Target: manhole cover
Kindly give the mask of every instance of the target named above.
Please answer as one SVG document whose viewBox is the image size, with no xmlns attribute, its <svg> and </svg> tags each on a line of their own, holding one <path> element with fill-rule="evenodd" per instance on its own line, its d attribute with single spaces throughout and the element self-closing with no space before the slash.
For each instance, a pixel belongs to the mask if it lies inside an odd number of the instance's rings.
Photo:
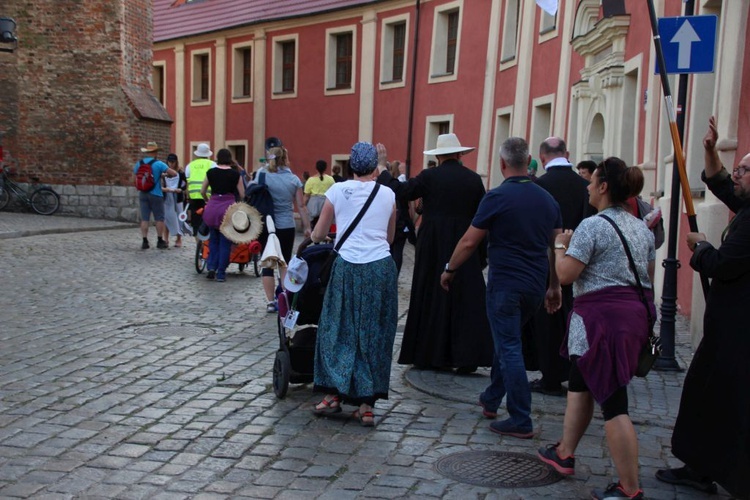
<svg viewBox="0 0 750 500">
<path fill-rule="evenodd" d="M 135 329 L 135 333 L 139 335 L 146 335 L 158 337 L 178 337 L 207 336 L 216 333 L 211 328 L 182 325 L 173 326 L 163 325 L 161 326 L 146 326 Z"/>
<path fill-rule="evenodd" d="M 554 470 L 534 456 L 520 453 L 508 452 L 478 451 L 470 451 L 451 454 L 439 459 L 435 465 L 435 469 L 443 475 L 457 481 L 478 486 L 498 488 L 522 488 L 549 485 L 562 479 Z"/>
</svg>

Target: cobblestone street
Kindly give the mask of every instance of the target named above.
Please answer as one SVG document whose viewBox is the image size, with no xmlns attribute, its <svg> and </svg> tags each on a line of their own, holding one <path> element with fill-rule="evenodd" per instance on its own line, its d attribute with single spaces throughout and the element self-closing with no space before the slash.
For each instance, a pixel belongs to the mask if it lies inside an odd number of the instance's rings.
<svg viewBox="0 0 750 500">
<path fill-rule="evenodd" d="M 440 458 L 461 451 L 508 451 L 535 455 L 538 447 L 560 438 L 565 399 L 534 394 L 535 439 L 521 440 L 492 434 L 475 401 L 488 376 L 487 370 L 468 376 L 414 370 L 393 364 L 390 400 L 377 402 L 375 429 L 362 428 L 346 411 L 332 418 L 317 418 L 309 411 L 320 396 L 312 393 L 312 385 L 292 385 L 285 399 L 277 399 L 272 388 L 272 366 L 279 343 L 276 315 L 266 313 L 260 279 L 249 268 L 239 274 L 237 264 L 230 265 L 226 283 L 209 281 L 194 269 L 194 243 L 188 238 L 183 248 L 155 249 L 156 234 L 150 229 L 151 250 L 140 250 L 140 233 L 132 224 L 0 212 L 0 281 L 4 290 L 0 318 L 0 498 L 82 498 L 171 499 L 273 498 L 277 499 L 416 498 L 493 499 L 588 498 L 590 488 L 607 486 L 615 474 L 604 443 L 603 421 L 599 410 L 578 451 L 575 476 L 546 486 L 506 489 L 475 486 L 444 477 L 434 466 Z M 656 469 L 678 464 L 671 456 L 670 439 L 685 372 L 652 372 L 646 379 L 634 379 L 630 389 L 631 413 L 639 435 L 642 486 L 649 499 L 729 498 L 725 493 L 710 496 L 660 483 L 653 478 Z M 408 244 L 400 282 L 399 332 L 405 322 L 414 250 Z M 683 368 L 690 362 L 688 324 L 678 321 L 678 361 Z"/>
</svg>

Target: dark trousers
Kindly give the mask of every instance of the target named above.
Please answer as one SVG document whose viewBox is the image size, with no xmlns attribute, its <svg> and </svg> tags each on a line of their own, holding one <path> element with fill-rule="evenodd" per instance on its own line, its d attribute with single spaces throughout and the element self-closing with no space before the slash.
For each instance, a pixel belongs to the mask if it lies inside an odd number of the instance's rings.
<svg viewBox="0 0 750 500">
<path fill-rule="evenodd" d="M 559 388 L 560 383 L 568 380 L 570 369 L 570 362 L 560 355 L 560 348 L 564 340 L 567 328 L 567 320 L 573 305 L 572 285 L 562 286 L 562 304 L 560 309 L 550 316 L 543 307 L 539 309 L 532 321 L 527 322 L 523 336 L 524 344 L 524 355 L 528 370 L 532 371 L 537 370 L 541 371 L 543 384 L 546 388 L 553 389 Z"/>
</svg>

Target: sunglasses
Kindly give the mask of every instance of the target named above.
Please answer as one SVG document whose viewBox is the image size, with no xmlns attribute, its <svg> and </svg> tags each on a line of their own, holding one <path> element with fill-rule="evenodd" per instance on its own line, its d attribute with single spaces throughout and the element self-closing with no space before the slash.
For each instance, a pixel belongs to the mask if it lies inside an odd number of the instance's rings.
<svg viewBox="0 0 750 500">
<path fill-rule="evenodd" d="M 745 175 L 749 170 L 750 172 L 750 166 L 740 165 L 737 166 L 737 167 L 733 169 L 732 174 L 732 176 L 739 177 L 741 177 Z"/>
</svg>

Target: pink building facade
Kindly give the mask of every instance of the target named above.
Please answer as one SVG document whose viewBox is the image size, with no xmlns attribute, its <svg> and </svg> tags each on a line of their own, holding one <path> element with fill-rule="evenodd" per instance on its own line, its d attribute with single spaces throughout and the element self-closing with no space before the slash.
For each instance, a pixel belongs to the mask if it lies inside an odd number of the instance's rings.
<svg viewBox="0 0 750 500">
<path fill-rule="evenodd" d="M 390 157 L 408 162 L 411 176 L 418 174 L 429 159 L 421 152 L 434 146 L 438 134 L 455 131 L 463 144 L 478 148 L 465 162 L 485 178 L 488 189 L 501 183 L 497 154 L 500 143 L 510 135 L 527 138 L 535 154 L 541 141 L 552 134 L 567 140 L 572 162 L 615 155 L 643 169 L 647 180 L 643 195 L 663 207 L 668 223 L 673 152 L 659 77 L 654 74 L 655 60 L 647 4 L 641 1 L 560 0 L 556 15 L 548 15 L 533 2 L 517 0 L 346 0 L 269 2 L 260 0 L 202 2 L 154 0 L 154 91 L 174 120 L 171 143 L 184 164 L 201 141 L 215 149 L 228 146 L 243 165 L 253 165 L 262 156 L 265 137 L 279 136 L 289 150 L 294 172 L 313 172 L 316 159 L 346 165 L 351 144 L 360 140 L 385 143 Z M 684 150 L 700 228 L 716 243 L 731 214 L 708 192 L 700 180 L 703 159 L 701 142 L 709 115 L 718 116 L 721 156 L 726 165 L 734 165 L 750 148 L 750 137 L 737 133 L 750 127 L 750 76 L 747 2 L 698 1 L 695 14 L 717 15 L 718 32 L 715 73 L 690 76 L 687 100 Z M 678 257 L 681 261 L 678 305 L 683 314 L 702 313 L 702 296 L 687 263 L 689 256 L 683 236 L 688 229 L 684 213 L 681 218 Z M 654 0 L 658 16 L 680 16 L 685 3 L 679 0 Z M 677 97 L 677 76 L 672 77 L 672 90 Z M 661 261 L 666 255 L 666 244 L 656 256 Z M 657 273 L 657 294 L 664 277 Z"/>
</svg>

